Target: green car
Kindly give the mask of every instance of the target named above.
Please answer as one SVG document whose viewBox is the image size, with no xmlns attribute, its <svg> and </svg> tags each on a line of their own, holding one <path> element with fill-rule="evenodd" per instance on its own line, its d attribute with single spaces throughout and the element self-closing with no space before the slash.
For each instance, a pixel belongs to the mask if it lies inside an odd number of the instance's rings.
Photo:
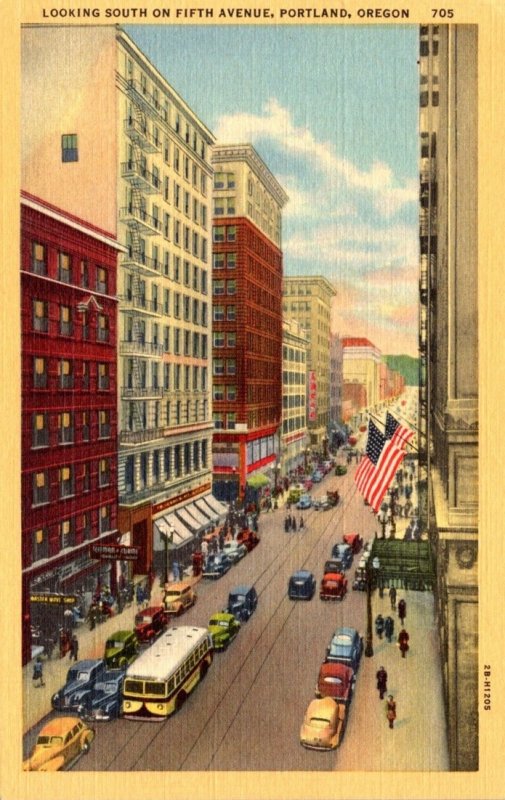
<svg viewBox="0 0 505 800">
<path fill-rule="evenodd" d="M 115 632 L 107 639 L 105 647 L 104 658 L 108 669 L 115 669 L 113 668 L 125 669 L 137 657 L 138 651 L 138 640 L 135 631 L 127 630 L 121 630 Z"/>
<path fill-rule="evenodd" d="M 225 612 L 218 612 L 212 616 L 209 622 L 208 628 L 211 635 L 213 646 L 215 650 L 223 650 L 227 648 L 229 644 L 236 636 L 240 628 L 240 623 L 232 614 Z"/>
<path fill-rule="evenodd" d="M 339 476 L 340 475 L 345 475 L 347 472 L 347 467 L 344 465 L 340 464 L 336 466 L 335 471 L 335 475 Z"/>
</svg>

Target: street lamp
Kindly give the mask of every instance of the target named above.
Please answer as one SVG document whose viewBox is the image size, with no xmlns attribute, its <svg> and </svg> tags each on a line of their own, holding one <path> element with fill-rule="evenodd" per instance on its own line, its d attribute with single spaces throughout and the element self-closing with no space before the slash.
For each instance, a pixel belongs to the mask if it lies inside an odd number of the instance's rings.
<svg viewBox="0 0 505 800">
<path fill-rule="evenodd" d="M 368 559 L 366 566 L 367 605 L 367 627 L 366 636 L 365 657 L 371 657 L 374 655 L 373 646 L 372 613 L 372 604 L 371 599 L 376 577 L 380 568 L 380 562 L 378 557 L 374 557 L 370 566 L 370 559 Z"/>
<path fill-rule="evenodd" d="M 164 545 L 165 564 L 164 579 L 164 583 L 167 584 L 169 579 L 169 547 L 173 542 L 173 538 L 174 532 L 173 527 L 169 524 L 169 533 L 163 533 Z"/>
<path fill-rule="evenodd" d="M 382 530 L 382 538 L 385 539 L 385 534 L 387 523 L 388 522 L 386 513 L 384 509 L 381 509 L 381 510 L 378 516 L 378 521 L 381 526 Z"/>
</svg>

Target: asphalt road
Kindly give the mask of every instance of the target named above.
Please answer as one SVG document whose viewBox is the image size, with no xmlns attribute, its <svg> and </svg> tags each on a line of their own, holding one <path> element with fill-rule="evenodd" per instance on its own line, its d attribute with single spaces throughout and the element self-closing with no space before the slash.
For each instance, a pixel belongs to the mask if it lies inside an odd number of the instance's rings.
<svg viewBox="0 0 505 800">
<path fill-rule="evenodd" d="M 365 621 L 365 594 L 350 590 L 342 602 L 321 602 L 317 592 L 312 601 L 290 601 L 287 596 L 288 577 L 297 569 L 304 568 L 313 571 L 319 583 L 324 562 L 330 555 L 332 544 L 342 541 L 342 534 L 357 530 L 367 539 L 373 536 L 374 518 L 356 491 L 349 473 L 341 478 L 330 474 L 311 492 L 314 497 L 338 486 L 342 498 L 338 507 L 325 511 L 304 511 L 305 528 L 303 532 L 284 533 L 284 509 L 261 516 L 261 544 L 218 581 L 200 581 L 197 604 L 181 618 L 181 623 L 206 626 L 212 613 L 225 607 L 229 589 L 240 583 L 254 583 L 259 595 L 257 610 L 225 653 L 215 653 L 213 665 L 205 679 L 194 691 L 180 711 L 162 723 L 119 720 L 95 725 L 97 736 L 89 754 L 74 765 L 75 771 L 186 770 L 327 770 L 338 767 L 338 752 L 322 753 L 305 750 L 299 743 L 299 731 L 306 707 L 313 697 L 318 670 L 333 631 L 342 624 L 354 626 L 363 634 Z M 352 737 L 352 705 L 345 737 Z M 359 701 L 359 674 L 355 699 Z M 349 572 L 350 585 L 354 574 L 354 566 Z"/>
</svg>

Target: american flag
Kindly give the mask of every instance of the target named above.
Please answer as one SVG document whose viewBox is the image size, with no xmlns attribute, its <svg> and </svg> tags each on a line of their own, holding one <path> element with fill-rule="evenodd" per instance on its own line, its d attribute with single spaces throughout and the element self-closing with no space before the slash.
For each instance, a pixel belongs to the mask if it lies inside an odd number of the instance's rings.
<svg viewBox="0 0 505 800">
<path fill-rule="evenodd" d="M 357 488 L 373 509 L 377 513 L 384 497 L 405 455 L 405 450 L 398 447 L 395 442 L 381 433 L 374 423 L 369 421 L 366 455 L 362 460 L 355 474 L 355 481 Z"/>
<path fill-rule="evenodd" d="M 386 415 L 385 434 L 386 438 L 389 439 L 399 447 L 405 447 L 415 435 L 415 432 L 409 428 L 400 424 L 388 411 Z"/>
</svg>

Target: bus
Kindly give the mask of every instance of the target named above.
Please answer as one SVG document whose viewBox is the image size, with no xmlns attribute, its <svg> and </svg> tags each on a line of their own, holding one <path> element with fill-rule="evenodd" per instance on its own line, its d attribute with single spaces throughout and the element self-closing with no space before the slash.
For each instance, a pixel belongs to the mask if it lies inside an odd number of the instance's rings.
<svg viewBox="0 0 505 800">
<path fill-rule="evenodd" d="M 212 641 L 207 628 L 187 626 L 174 626 L 169 628 L 127 668 L 122 692 L 123 696 L 122 705 L 123 716 L 127 719 L 157 721 L 162 721 L 181 707 L 189 694 L 205 676 L 213 659 L 213 650 Z"/>
</svg>

